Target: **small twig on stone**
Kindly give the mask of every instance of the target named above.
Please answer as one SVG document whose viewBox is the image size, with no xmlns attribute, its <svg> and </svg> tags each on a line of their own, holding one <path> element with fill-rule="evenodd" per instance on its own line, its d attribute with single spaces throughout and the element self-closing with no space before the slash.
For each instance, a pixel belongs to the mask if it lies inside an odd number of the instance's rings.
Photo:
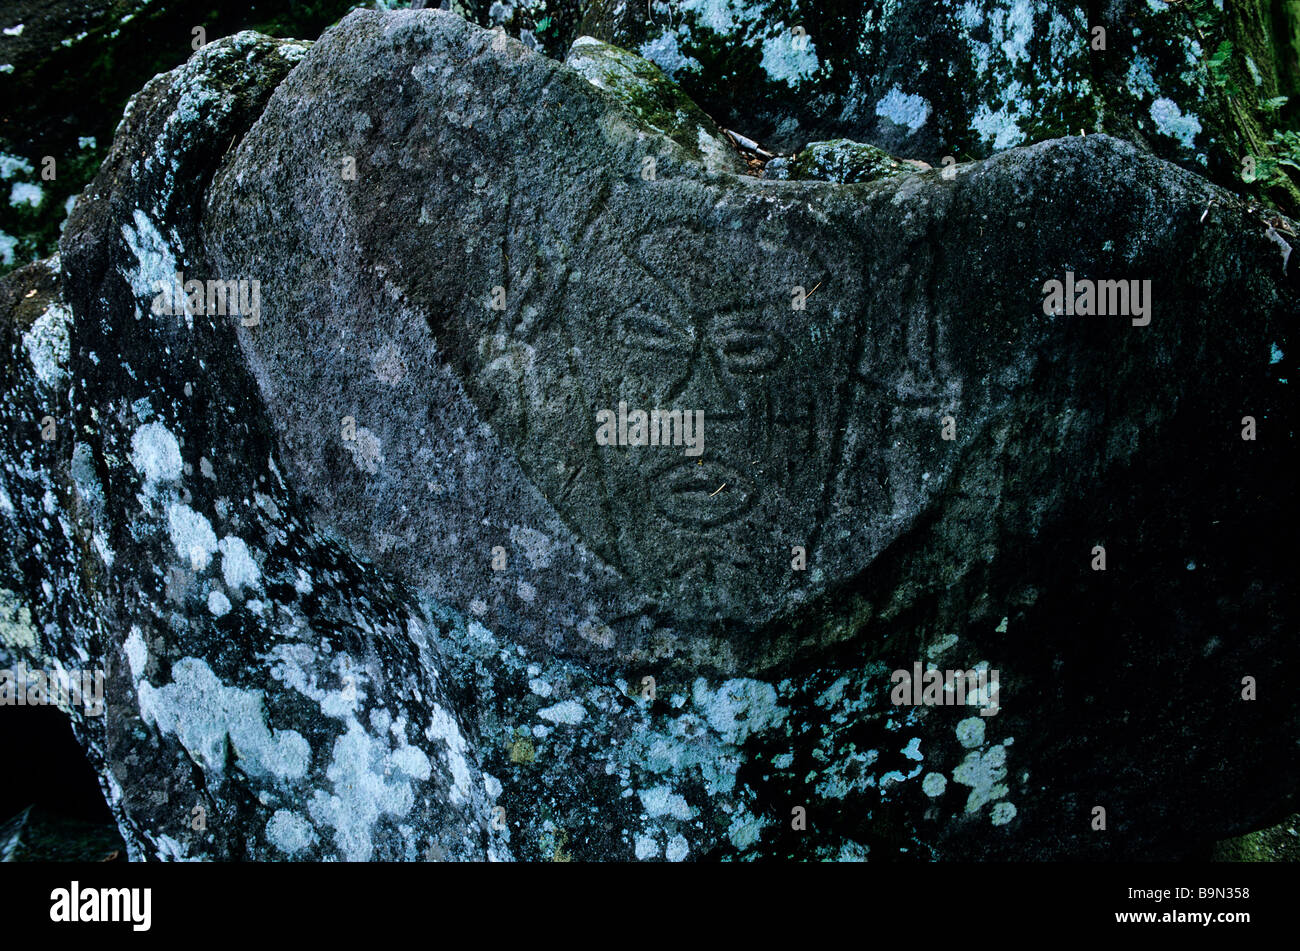
<svg viewBox="0 0 1300 951">
<path fill-rule="evenodd" d="M 765 159 L 769 160 L 775 157 L 772 153 L 767 152 L 751 139 L 727 129 L 721 130 L 730 137 L 737 147 L 757 155 Z"/>
</svg>

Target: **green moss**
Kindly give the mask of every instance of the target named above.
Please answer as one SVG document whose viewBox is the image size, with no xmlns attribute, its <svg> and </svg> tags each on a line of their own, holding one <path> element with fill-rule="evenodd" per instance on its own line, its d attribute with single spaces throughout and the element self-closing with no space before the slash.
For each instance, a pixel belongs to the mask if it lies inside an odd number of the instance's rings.
<svg viewBox="0 0 1300 951">
<path fill-rule="evenodd" d="M 1219 862 L 1300 862 L 1300 814 L 1293 814 L 1278 825 L 1219 842 L 1213 847 L 1212 860 Z"/>
<path fill-rule="evenodd" d="M 536 758 L 536 750 L 531 740 L 524 736 L 519 736 L 509 745 L 509 758 L 512 763 L 518 765 L 528 765 L 534 763 Z"/>
<path fill-rule="evenodd" d="M 1205 53 L 1201 65 L 1215 100 L 1205 114 L 1218 147 L 1211 157 L 1210 176 L 1223 185 L 1255 197 L 1292 216 L 1300 215 L 1300 148 L 1296 148 L 1300 131 L 1300 64 L 1295 62 L 1300 43 L 1300 5 L 1290 0 L 1243 0 L 1225 5 L 1222 11 L 1210 0 L 1190 0 L 1185 8 L 1189 32 L 1196 36 Z"/>
<path fill-rule="evenodd" d="M 706 158 L 701 146 L 701 132 L 715 140 L 719 149 L 729 149 L 721 132 L 707 115 L 671 80 L 654 64 L 641 57 L 609 44 L 586 38 L 570 52 L 567 63 L 594 84 L 612 94 L 643 124 L 669 137 L 698 161 Z"/>
</svg>

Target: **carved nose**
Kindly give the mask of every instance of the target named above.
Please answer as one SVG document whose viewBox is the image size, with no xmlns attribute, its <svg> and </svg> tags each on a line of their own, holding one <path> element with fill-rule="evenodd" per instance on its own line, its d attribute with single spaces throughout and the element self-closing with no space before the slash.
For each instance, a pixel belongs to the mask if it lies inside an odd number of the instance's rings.
<svg viewBox="0 0 1300 951">
<path fill-rule="evenodd" d="M 744 420 L 748 402 L 743 392 L 736 389 L 719 366 L 719 344 L 716 337 L 707 336 L 691 372 L 680 392 L 673 395 L 673 407 L 692 411 L 703 410 L 709 424 L 734 426 Z"/>
</svg>

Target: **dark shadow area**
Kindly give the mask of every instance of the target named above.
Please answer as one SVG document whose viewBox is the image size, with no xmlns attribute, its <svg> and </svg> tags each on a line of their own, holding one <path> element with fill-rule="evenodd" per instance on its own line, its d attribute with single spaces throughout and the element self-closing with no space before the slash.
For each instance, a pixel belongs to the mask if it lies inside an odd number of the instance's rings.
<svg viewBox="0 0 1300 951">
<path fill-rule="evenodd" d="M 45 706 L 0 706 L 0 762 L 5 764 L 5 782 L 0 783 L 0 861 L 125 861 L 125 849 L 100 789 L 96 775 L 76 740 L 66 716 L 55 707 Z"/>
</svg>

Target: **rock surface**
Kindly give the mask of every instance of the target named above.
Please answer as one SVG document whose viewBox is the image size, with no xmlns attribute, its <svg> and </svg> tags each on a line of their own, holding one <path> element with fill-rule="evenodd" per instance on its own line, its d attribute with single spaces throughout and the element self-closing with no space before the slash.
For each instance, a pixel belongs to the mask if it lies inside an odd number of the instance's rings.
<svg viewBox="0 0 1300 951">
<path fill-rule="evenodd" d="M 442 12 L 354 13 L 311 48 L 243 34 L 208 47 L 135 98 L 102 171 L 72 216 L 58 261 L 26 268 L 0 284 L 7 417 L 16 421 L 0 456 L 0 631 L 6 652 L 46 664 L 108 666 L 108 714 L 74 717 L 134 858 L 1168 858 L 1259 824 L 1295 793 L 1296 682 L 1285 653 L 1295 617 L 1292 474 L 1279 464 L 1294 437 L 1294 405 L 1282 368 L 1296 311 L 1290 220 L 1260 214 L 1198 177 L 1107 136 L 1062 139 L 944 170 L 914 170 L 866 184 L 760 180 L 718 170 L 576 71 Z M 950 669 L 1000 669 L 999 712 L 891 704 L 891 671 L 930 661 Z M 618 405 L 705 411 L 704 450 L 596 445 L 596 413 Z M 1044 283 L 1067 276 L 1151 280 L 1151 320 L 1043 313 Z M 258 314 L 154 313 L 155 282 L 179 272 L 198 280 L 260 281 Z M 1259 680 L 1259 700 L 1239 698 L 1245 675 Z M 1244 414 L 1260 422 L 1256 441 L 1240 438 Z M 1108 810 L 1109 832 L 1093 831 L 1095 806 Z"/>
</svg>

